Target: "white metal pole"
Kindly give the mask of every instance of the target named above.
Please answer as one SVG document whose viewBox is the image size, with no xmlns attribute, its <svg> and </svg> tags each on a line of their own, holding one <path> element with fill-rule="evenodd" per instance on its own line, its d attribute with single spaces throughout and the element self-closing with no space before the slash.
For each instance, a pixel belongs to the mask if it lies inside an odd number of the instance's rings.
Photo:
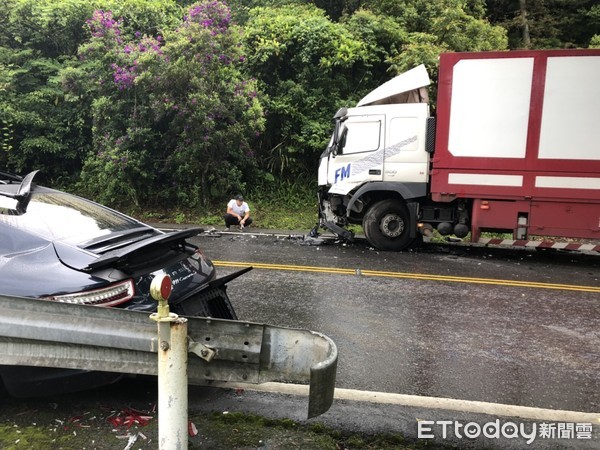
<svg viewBox="0 0 600 450">
<path fill-rule="evenodd" d="M 158 403 L 159 425 L 159 450 L 186 450 L 188 446 L 188 394 L 187 359 L 188 352 L 187 337 L 187 319 L 178 317 L 175 321 L 169 322 L 165 321 L 158 322 L 159 333 L 158 372 Z"/>
<path fill-rule="evenodd" d="M 188 384 L 187 361 L 188 350 L 187 319 L 179 317 L 169 311 L 168 299 L 172 290 L 172 281 L 168 275 L 164 274 L 155 277 L 151 283 L 150 290 L 152 297 L 158 301 L 157 312 L 149 317 L 158 323 L 158 380 L 159 450 L 188 450 Z"/>
</svg>

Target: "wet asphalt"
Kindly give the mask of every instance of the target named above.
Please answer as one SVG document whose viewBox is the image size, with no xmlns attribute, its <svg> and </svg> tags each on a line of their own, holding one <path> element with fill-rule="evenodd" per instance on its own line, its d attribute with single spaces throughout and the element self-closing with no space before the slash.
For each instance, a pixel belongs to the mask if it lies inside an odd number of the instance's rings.
<svg viewBox="0 0 600 450">
<path fill-rule="evenodd" d="M 360 239 L 348 244 L 323 235 L 315 241 L 300 232 L 247 230 L 244 233 L 205 232 L 192 240 L 216 263 L 220 276 L 238 270 L 224 264 L 255 265 L 258 267 L 230 283 L 228 293 L 241 320 L 320 331 L 334 340 L 340 352 L 336 387 L 367 391 L 469 400 L 559 410 L 600 413 L 600 255 L 428 244 L 407 252 L 379 252 Z M 600 448 L 598 443 L 585 440 L 559 442 L 543 448 Z M 439 417 L 439 411 L 411 413 L 409 433 L 415 434 L 415 415 Z M 378 410 L 387 421 L 407 413 Z M 382 420 L 352 419 L 376 429 Z M 508 440 L 498 448 L 521 448 L 522 442 Z M 356 406 L 366 412 L 377 406 Z M 459 417 L 458 413 L 447 413 L 442 417 Z"/>
<path fill-rule="evenodd" d="M 304 328 L 324 333 L 335 341 L 339 351 L 337 387 L 353 389 L 440 397 L 589 412 L 600 410 L 600 256 L 427 246 L 415 251 L 393 253 L 375 251 L 362 239 L 350 245 L 328 239 L 320 243 L 302 239 L 301 235 L 260 235 L 247 232 L 241 234 L 202 234 L 194 240 L 215 262 L 268 263 L 270 268 L 257 268 L 229 284 L 229 294 L 240 319 L 282 326 Z M 431 276 L 423 279 L 365 275 L 372 271 Z M 220 267 L 217 273 L 224 275 L 238 269 Z M 302 265 L 321 268 L 319 272 L 303 271 Z M 279 265 L 301 266 L 296 270 L 280 270 Z M 334 269 L 353 269 L 351 274 L 334 273 Z M 596 292 L 572 290 L 587 287 L 596 288 Z"/>
</svg>

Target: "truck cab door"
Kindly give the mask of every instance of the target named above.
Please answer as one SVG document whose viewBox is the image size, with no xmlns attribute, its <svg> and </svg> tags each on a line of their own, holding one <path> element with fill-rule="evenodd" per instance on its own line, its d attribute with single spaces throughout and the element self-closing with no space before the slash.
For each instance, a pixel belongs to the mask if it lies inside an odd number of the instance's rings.
<svg viewBox="0 0 600 450">
<path fill-rule="evenodd" d="M 362 115 L 360 116 L 350 116 L 344 121 L 340 136 L 339 145 L 329 156 L 329 162 L 327 172 L 327 181 L 331 187 L 329 193 L 346 194 L 354 188 L 367 182 L 382 181 L 383 177 L 385 115 Z"/>
<path fill-rule="evenodd" d="M 426 149 L 426 141 L 428 110 L 428 105 L 424 103 L 415 103 L 411 104 L 404 104 L 395 106 L 388 116 L 388 122 L 386 138 L 384 181 L 401 183 L 424 184 L 428 182 L 429 176 L 429 163 L 430 155 Z"/>
</svg>

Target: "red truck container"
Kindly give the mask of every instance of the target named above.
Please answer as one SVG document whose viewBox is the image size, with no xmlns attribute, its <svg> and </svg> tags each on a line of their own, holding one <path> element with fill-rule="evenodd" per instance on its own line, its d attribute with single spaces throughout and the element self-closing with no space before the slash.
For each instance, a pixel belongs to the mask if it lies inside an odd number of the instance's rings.
<svg viewBox="0 0 600 450">
<path fill-rule="evenodd" d="M 471 222 L 472 240 L 478 240 L 481 231 L 512 230 L 517 240 L 532 235 L 600 239 L 600 113 L 600 50 L 570 50 L 566 51 L 530 51 L 465 54 L 442 54 L 440 62 L 435 155 L 432 159 L 431 196 L 436 201 L 447 201 L 457 198 L 473 199 Z"/>
<path fill-rule="evenodd" d="M 600 240 L 600 49 L 575 50 L 525 51 L 444 54 L 440 56 L 436 116 L 430 115 L 426 87 L 430 83 L 423 67 L 408 72 L 381 86 L 366 97 L 354 108 L 340 110 L 336 115 L 336 129 L 329 146 L 322 156 L 319 171 L 320 225 L 348 237 L 342 230 L 347 224 L 362 223 L 368 240 L 377 248 L 400 251 L 413 243 L 420 231 L 429 234 L 434 228 L 444 235 L 453 234 L 476 242 L 592 250 L 600 251 L 598 244 L 557 243 L 555 238 Z M 512 239 L 482 238 L 482 232 L 512 233 Z"/>
</svg>

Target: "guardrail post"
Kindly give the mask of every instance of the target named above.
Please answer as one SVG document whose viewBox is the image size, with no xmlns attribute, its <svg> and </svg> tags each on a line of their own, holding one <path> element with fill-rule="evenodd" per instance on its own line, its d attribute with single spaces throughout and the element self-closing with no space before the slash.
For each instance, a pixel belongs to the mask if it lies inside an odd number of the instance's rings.
<svg viewBox="0 0 600 450">
<path fill-rule="evenodd" d="M 159 302 L 157 313 L 151 315 L 151 319 L 158 323 L 158 380 L 159 450 L 186 450 L 188 446 L 188 377 L 187 373 L 188 337 L 187 319 L 178 317 L 175 313 L 169 313 L 168 300 L 172 287 L 171 280 L 168 275 L 154 277 L 150 291 L 152 296 Z"/>
</svg>

